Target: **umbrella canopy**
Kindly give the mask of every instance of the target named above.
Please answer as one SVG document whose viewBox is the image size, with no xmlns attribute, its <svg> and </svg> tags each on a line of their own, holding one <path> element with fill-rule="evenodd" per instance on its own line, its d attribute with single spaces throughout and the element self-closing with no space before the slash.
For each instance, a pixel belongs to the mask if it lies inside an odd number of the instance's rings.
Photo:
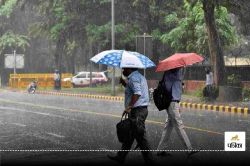
<svg viewBox="0 0 250 166">
<path fill-rule="evenodd" d="M 148 68 L 156 66 L 155 65 L 149 58 L 137 52 L 134 52 L 122 50 L 108 50 L 100 53 L 91 58 L 90 60 L 96 63 L 101 64 L 107 65 L 112 67 L 127 68 L 139 68 L 143 69 Z"/>
<path fill-rule="evenodd" d="M 204 58 L 199 55 L 195 53 L 175 53 L 175 54 L 159 62 L 159 63 L 156 68 L 156 72 L 165 71 L 176 68 L 183 67 L 194 64 L 200 62 L 204 60 Z"/>
</svg>

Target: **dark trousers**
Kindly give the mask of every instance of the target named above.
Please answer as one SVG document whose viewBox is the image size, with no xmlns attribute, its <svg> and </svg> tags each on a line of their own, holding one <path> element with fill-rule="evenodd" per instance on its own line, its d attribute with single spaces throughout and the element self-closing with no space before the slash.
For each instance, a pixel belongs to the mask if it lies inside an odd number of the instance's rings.
<svg viewBox="0 0 250 166">
<path fill-rule="evenodd" d="M 60 80 L 54 80 L 54 89 L 56 90 L 60 90 L 61 88 L 60 82 L 61 84 Z"/>
<path fill-rule="evenodd" d="M 130 150 L 135 139 L 140 149 L 141 150 L 151 150 L 150 146 L 146 137 L 145 122 L 146 119 L 148 114 L 148 111 L 146 107 L 143 108 L 141 107 L 137 108 L 133 108 L 129 114 L 129 118 L 131 119 L 132 123 L 132 135 L 131 139 L 126 142 L 122 144 L 122 150 Z M 151 163 L 153 162 L 152 157 L 152 155 L 151 151 L 141 151 L 141 152 L 146 163 Z M 128 151 L 119 151 L 117 155 L 123 159 L 123 161 L 128 153 Z"/>
</svg>

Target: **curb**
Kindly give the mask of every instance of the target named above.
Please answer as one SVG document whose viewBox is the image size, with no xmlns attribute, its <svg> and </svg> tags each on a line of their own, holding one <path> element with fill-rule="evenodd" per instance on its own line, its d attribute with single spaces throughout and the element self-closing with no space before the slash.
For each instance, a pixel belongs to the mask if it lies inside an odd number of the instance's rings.
<svg viewBox="0 0 250 166">
<path fill-rule="evenodd" d="M 83 94 L 68 93 L 62 92 L 57 92 L 41 91 L 36 91 L 37 94 L 44 94 L 51 95 L 66 96 L 70 96 L 77 97 L 86 98 L 99 99 L 103 100 L 118 101 L 124 101 L 124 97 L 114 96 L 109 96 L 99 95 Z"/>
<path fill-rule="evenodd" d="M 202 110 L 214 111 L 221 112 L 236 114 L 240 114 L 238 115 L 243 114 L 244 116 L 248 116 L 246 115 L 250 114 L 249 109 L 246 107 L 242 108 L 242 107 L 229 106 L 219 105 L 203 104 L 199 103 L 201 104 L 194 103 L 180 102 L 181 107 L 186 108 L 188 108 Z"/>
<path fill-rule="evenodd" d="M 198 103 L 180 102 L 180 106 L 183 108 L 187 108 L 201 110 L 215 111 L 241 115 L 242 113 L 245 117 L 246 116 L 249 114 L 250 114 L 249 110 L 247 107 L 241 108 L 243 107 L 226 106 L 222 105 L 214 105 Z M 118 96 L 109 96 L 99 95 L 83 94 L 67 93 L 63 92 L 59 92 L 41 91 L 36 91 L 36 93 L 41 94 L 53 95 L 66 96 L 71 96 L 84 98 L 88 98 L 104 100 L 115 101 L 119 102 L 124 101 L 124 97 Z"/>
</svg>

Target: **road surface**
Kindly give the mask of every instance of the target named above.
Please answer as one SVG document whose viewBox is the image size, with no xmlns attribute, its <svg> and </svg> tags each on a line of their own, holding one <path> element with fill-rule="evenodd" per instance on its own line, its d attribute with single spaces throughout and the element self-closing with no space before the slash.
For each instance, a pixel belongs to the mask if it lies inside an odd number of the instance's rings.
<svg viewBox="0 0 250 166">
<path fill-rule="evenodd" d="M 17 164 L 40 164 L 42 165 L 50 163 L 61 165 L 68 165 L 73 163 L 74 165 L 93 164 L 104 164 L 115 165 L 116 163 L 108 159 L 106 155 L 110 153 L 115 153 L 121 146 L 117 139 L 115 125 L 120 119 L 123 108 L 123 103 L 118 101 L 114 101 L 91 99 L 74 97 L 32 94 L 0 90 L 0 165 Z M 160 165 L 181 163 L 196 164 L 200 164 L 209 162 L 214 163 L 220 163 L 245 162 L 250 161 L 249 156 L 249 148 L 250 118 L 239 115 L 233 115 L 229 113 L 199 110 L 181 109 L 183 120 L 186 127 L 186 131 L 194 148 L 203 150 L 189 158 L 186 157 L 186 152 L 174 130 L 173 132 L 167 150 L 171 152 L 173 156 L 165 157 L 158 157 L 154 155 L 156 162 Z M 166 116 L 166 112 L 158 112 L 152 103 L 149 107 L 149 113 L 146 124 L 147 133 L 152 149 L 155 150 L 158 145 Z M 224 131 L 246 131 L 246 151 L 242 152 L 224 152 Z M 137 163 L 143 164 L 144 162 L 139 151 L 130 152 L 126 160 L 126 164 Z M 153 150 L 153 155 L 157 152 Z"/>
</svg>

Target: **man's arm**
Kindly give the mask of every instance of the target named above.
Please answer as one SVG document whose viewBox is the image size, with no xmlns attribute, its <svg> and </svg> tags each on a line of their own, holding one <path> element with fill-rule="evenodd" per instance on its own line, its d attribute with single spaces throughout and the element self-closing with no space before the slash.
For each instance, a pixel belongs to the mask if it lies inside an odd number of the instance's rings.
<svg viewBox="0 0 250 166">
<path fill-rule="evenodd" d="M 133 77 L 131 78 L 130 79 L 131 83 L 130 86 L 133 92 L 133 94 L 127 108 L 126 108 L 124 112 L 127 113 L 129 113 L 133 107 L 140 97 L 142 93 L 141 92 L 141 84 L 139 79 Z"/>
<path fill-rule="evenodd" d="M 134 94 L 131 99 L 129 106 L 131 106 L 132 107 L 138 100 L 140 96 L 141 95 L 135 94 Z"/>
<path fill-rule="evenodd" d="M 134 105 L 138 100 L 140 96 L 141 95 L 135 94 L 133 94 L 133 95 L 130 102 L 128 107 L 125 109 L 124 113 L 129 113 Z"/>
</svg>

